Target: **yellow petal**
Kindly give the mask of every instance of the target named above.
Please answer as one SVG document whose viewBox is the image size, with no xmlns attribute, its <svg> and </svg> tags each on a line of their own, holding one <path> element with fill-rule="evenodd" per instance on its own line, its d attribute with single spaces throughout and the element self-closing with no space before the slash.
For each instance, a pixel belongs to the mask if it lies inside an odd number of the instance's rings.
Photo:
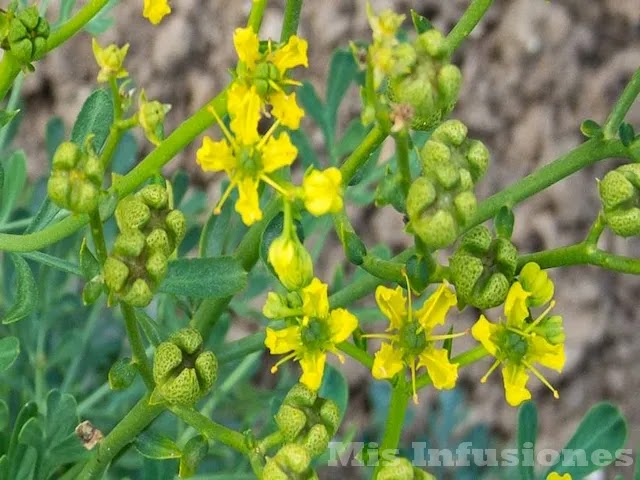
<svg viewBox="0 0 640 480">
<path fill-rule="evenodd" d="M 300 328 L 296 326 L 292 326 L 279 330 L 275 330 L 271 328 L 267 327 L 266 332 L 265 346 L 270 350 L 270 353 L 275 355 L 282 354 L 297 350 L 301 347 Z"/>
<path fill-rule="evenodd" d="M 498 326 L 488 321 L 484 315 L 481 315 L 480 317 L 473 326 L 471 332 L 473 337 L 482 344 L 491 355 L 495 356 L 497 351 L 497 346 L 492 339 L 493 336 Z"/>
<path fill-rule="evenodd" d="M 375 354 L 372 369 L 372 376 L 377 379 L 387 379 L 393 377 L 404 368 L 403 356 L 402 351 L 398 349 L 394 349 L 392 345 L 388 343 L 382 343 L 380 350 Z"/>
<path fill-rule="evenodd" d="M 237 28 L 234 32 L 233 38 L 234 46 L 238 55 L 239 60 L 245 64 L 251 70 L 255 68 L 256 62 L 260 56 L 259 47 L 259 39 L 257 35 L 250 26 L 246 28 Z"/>
<path fill-rule="evenodd" d="M 541 336 L 533 335 L 530 339 L 526 357 L 527 361 L 531 363 L 535 362 L 561 373 L 565 363 L 564 345 L 560 344 L 554 345 L 550 343 Z"/>
<path fill-rule="evenodd" d="M 422 307 L 416 311 L 416 318 L 422 327 L 427 331 L 431 331 L 434 326 L 444 324 L 446 315 L 449 309 L 454 306 L 457 302 L 455 293 L 451 290 L 446 282 L 441 284 L 435 292 L 427 299 Z"/>
<path fill-rule="evenodd" d="M 390 321 L 390 328 L 399 329 L 403 325 L 406 320 L 407 314 L 407 300 L 403 293 L 403 289 L 399 286 L 395 289 L 391 289 L 384 286 L 378 286 L 375 292 L 375 299 L 381 311 Z"/>
<path fill-rule="evenodd" d="M 247 146 L 255 143 L 259 140 L 258 125 L 261 115 L 261 100 L 254 87 L 252 87 L 242 96 L 233 93 L 228 97 L 227 102 L 228 111 L 231 118 L 230 126 L 237 139 L 239 144 Z"/>
<path fill-rule="evenodd" d="M 572 480 L 572 476 L 568 473 L 561 475 L 555 472 L 551 472 L 546 478 L 546 480 Z"/>
<path fill-rule="evenodd" d="M 343 204 L 341 188 L 342 180 L 342 176 L 339 170 L 333 166 L 323 171 L 313 170 L 303 178 L 303 195 L 305 207 L 313 216 L 320 216 L 329 213 L 336 213 L 342 209 Z"/>
<path fill-rule="evenodd" d="M 155 25 L 159 24 L 162 19 L 172 11 L 167 0 L 144 0 L 143 9 L 143 16 L 148 19 L 151 23 Z"/>
<path fill-rule="evenodd" d="M 327 284 L 322 283 L 319 279 L 314 277 L 309 285 L 302 289 L 303 311 L 305 316 L 319 318 L 325 318 L 329 315 L 328 288 Z"/>
<path fill-rule="evenodd" d="M 287 43 L 272 54 L 271 60 L 282 75 L 289 69 L 299 66 L 308 67 L 307 50 L 308 46 L 306 40 L 300 38 L 296 35 L 292 35 L 289 39 Z"/>
<path fill-rule="evenodd" d="M 229 173 L 235 168 L 236 162 L 233 151 L 226 141 L 213 141 L 209 136 L 204 136 L 202 146 L 196 151 L 196 161 L 203 171 L 213 171 L 211 172 L 225 171 Z"/>
<path fill-rule="evenodd" d="M 515 282 L 511 286 L 507 295 L 504 306 L 504 311 L 507 318 L 507 324 L 512 327 L 519 329 L 523 329 L 524 322 L 529 316 L 529 312 L 527 303 L 530 293 L 524 290 L 519 282 Z"/>
<path fill-rule="evenodd" d="M 518 406 L 524 401 L 531 399 L 531 393 L 526 387 L 529 377 L 524 366 L 509 364 L 507 366 L 503 367 L 502 372 L 507 403 L 512 406 Z"/>
<path fill-rule="evenodd" d="M 262 219 L 262 211 L 260 210 L 258 192 L 258 182 L 251 178 L 244 178 L 238 182 L 238 187 L 239 197 L 235 205 L 235 209 L 241 216 L 243 223 L 248 226 Z"/>
<path fill-rule="evenodd" d="M 296 99 L 296 94 L 292 93 L 288 95 L 281 91 L 277 91 L 269 96 L 268 102 L 272 105 L 271 113 L 285 126 L 293 130 L 299 129 L 301 119 L 304 115 L 304 110 L 298 106 Z"/>
<path fill-rule="evenodd" d="M 273 137 L 269 138 L 261 151 L 262 157 L 263 168 L 266 173 L 270 173 L 292 164 L 297 155 L 297 149 L 292 143 L 287 133 L 281 133 L 277 139 Z"/>
<path fill-rule="evenodd" d="M 316 352 L 305 352 L 300 360 L 301 367 L 303 371 L 303 374 L 300 379 L 300 382 L 304 384 L 312 390 L 317 391 L 320 387 L 322 380 L 326 359 L 326 352 L 314 351 Z"/>
<path fill-rule="evenodd" d="M 440 389 L 450 389 L 454 388 L 458 377 L 458 364 L 453 364 L 449 361 L 447 351 L 442 349 L 429 348 L 419 355 L 418 367 L 424 367 L 426 368 L 435 388 Z"/>
<path fill-rule="evenodd" d="M 346 341 L 353 332 L 358 327 L 358 321 L 356 317 L 346 309 L 339 308 L 331 311 L 328 321 L 331 339 L 334 344 L 337 344 Z"/>
</svg>

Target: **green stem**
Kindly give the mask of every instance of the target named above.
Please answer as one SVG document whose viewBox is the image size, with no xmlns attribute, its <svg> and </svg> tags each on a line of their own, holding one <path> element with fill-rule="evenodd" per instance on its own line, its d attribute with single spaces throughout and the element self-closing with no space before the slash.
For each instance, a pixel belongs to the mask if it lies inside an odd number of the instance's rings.
<svg viewBox="0 0 640 480">
<path fill-rule="evenodd" d="M 520 202 L 530 197 L 578 171 L 601 160 L 613 157 L 626 157 L 628 149 L 618 140 L 591 139 L 538 170 L 514 183 L 510 186 L 480 203 L 476 213 L 469 223 L 470 228 L 479 224 L 493 217 L 504 206 L 511 208 Z"/>
<path fill-rule="evenodd" d="M 79 31 L 91 20 L 98 14 L 103 7 L 105 7 L 109 0 L 89 0 L 89 2 L 83 7 L 70 19 L 55 31 L 51 33 L 47 41 L 47 51 L 51 51 L 58 46 L 63 43 Z"/>
<path fill-rule="evenodd" d="M 394 137 L 396 145 L 396 156 L 398 168 L 402 180 L 401 185 L 405 198 L 408 193 L 412 180 L 409 159 L 409 138 L 407 130 L 405 128 Z"/>
<path fill-rule="evenodd" d="M 584 243 L 592 246 L 597 247 L 597 243 L 606 227 L 606 221 L 604 215 L 602 211 L 600 211 L 596 219 L 590 229 Z"/>
<path fill-rule="evenodd" d="M 121 308 L 125 322 L 126 331 L 132 353 L 132 361 L 137 367 L 145 384 L 149 390 L 153 390 L 155 384 L 151 368 L 140 333 L 137 320 L 135 313 L 135 309 L 127 304 L 121 303 Z"/>
<path fill-rule="evenodd" d="M 280 41 L 284 43 L 293 35 L 297 33 L 303 1 L 304 0 L 287 0 L 285 6 L 282 29 Z"/>
<path fill-rule="evenodd" d="M 152 405 L 149 404 L 149 396 L 147 395 L 139 401 L 102 441 L 98 443 L 93 456 L 85 465 L 77 478 L 81 480 L 101 479 L 109 464 L 113 459 L 122 449 L 128 445 L 164 410 L 164 406 L 160 404 Z"/>
<path fill-rule="evenodd" d="M 220 442 L 246 455 L 250 452 L 246 443 L 245 438 L 242 434 L 234 430 L 212 421 L 192 408 L 179 405 L 168 405 L 169 410 L 186 423 L 191 426 L 208 439 Z"/>
<path fill-rule="evenodd" d="M 446 38 L 446 43 L 450 54 L 453 53 L 468 36 L 483 17 L 486 12 L 493 2 L 493 0 L 473 0 L 462 16 Z"/>
<path fill-rule="evenodd" d="M 378 126 L 375 126 L 367 135 L 360 144 L 349 156 L 340 167 L 343 185 L 348 185 L 351 179 L 355 176 L 358 171 L 367 161 L 372 153 L 377 149 L 387 136 L 389 134 Z"/>
<path fill-rule="evenodd" d="M 339 350 L 346 354 L 364 366 L 366 369 L 371 370 L 373 363 L 373 358 L 365 351 L 359 348 L 355 345 L 348 342 L 344 342 L 337 345 Z"/>
<path fill-rule="evenodd" d="M 215 108 L 219 116 L 223 116 L 226 112 L 226 93 L 224 91 L 185 121 L 139 164 L 125 176 L 120 178 L 111 188 L 110 192 L 115 193 L 122 197 L 132 192 L 145 181 L 156 173 L 177 154 L 214 122 L 214 118 L 209 111 L 209 108 Z M 25 252 L 41 249 L 73 234 L 89 222 L 89 217 L 85 215 L 73 215 L 42 230 L 31 234 L 25 235 L 0 234 L 0 251 Z"/>
<path fill-rule="evenodd" d="M 253 0 L 252 7 L 248 19 L 247 26 L 252 28 L 254 32 L 258 33 L 261 27 L 265 9 L 267 4 L 268 0 Z"/>
<path fill-rule="evenodd" d="M 633 258 L 612 254 L 603 250 L 595 248 L 595 246 L 582 242 L 577 244 L 561 247 L 550 250 L 520 256 L 518 260 L 518 269 L 521 269 L 527 262 L 534 262 L 538 264 L 544 269 L 564 266 L 583 265 L 588 265 L 597 266 L 609 270 L 630 274 L 640 275 L 640 259 Z"/>
<path fill-rule="evenodd" d="M 604 131 L 605 138 L 614 138 L 617 136 L 618 130 L 626 115 L 640 93 L 640 68 L 635 71 L 631 79 L 626 86 L 613 108 L 605 123 L 603 131 Z"/>
<path fill-rule="evenodd" d="M 102 221 L 97 210 L 89 215 L 90 227 L 92 237 L 96 250 L 97 258 L 100 265 L 103 265 L 108 255 L 102 226 Z"/>
<path fill-rule="evenodd" d="M 394 457 L 397 451 L 400 440 L 409 399 L 411 394 L 406 387 L 406 382 L 400 376 L 398 381 L 393 387 L 386 422 L 384 434 L 378 452 L 379 461 L 374 472 L 373 479 L 377 478 L 384 463 L 384 459 L 389 459 L 392 457 L 391 453 L 395 450 Z"/>
<path fill-rule="evenodd" d="M 364 258 L 364 260 L 361 266 L 367 272 L 385 282 L 394 282 L 405 286 L 406 281 L 403 273 L 406 267 L 405 262 L 400 263 L 393 260 L 386 260 L 369 253 Z M 409 249 L 405 252 L 410 256 L 416 251 L 413 249 Z"/>
<path fill-rule="evenodd" d="M 458 364 L 459 368 L 472 364 L 485 357 L 488 353 L 483 346 L 478 346 L 452 358 L 450 362 Z M 418 390 L 424 387 L 433 384 L 428 374 L 422 374 L 416 378 L 416 387 Z"/>
</svg>

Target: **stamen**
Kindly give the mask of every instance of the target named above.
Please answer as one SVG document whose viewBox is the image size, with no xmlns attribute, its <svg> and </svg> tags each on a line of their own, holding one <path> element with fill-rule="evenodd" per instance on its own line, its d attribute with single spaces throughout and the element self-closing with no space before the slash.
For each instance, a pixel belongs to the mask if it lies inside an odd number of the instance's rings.
<svg viewBox="0 0 640 480">
<path fill-rule="evenodd" d="M 300 86 L 304 85 L 303 84 L 302 82 L 296 80 L 290 79 L 283 79 L 285 80 L 281 80 L 281 83 L 285 85 Z"/>
<path fill-rule="evenodd" d="M 341 364 L 344 364 L 345 362 L 345 357 L 337 348 L 333 347 L 327 349 L 336 356 Z"/>
<path fill-rule="evenodd" d="M 408 322 L 410 323 L 412 320 L 412 292 L 409 279 L 405 269 L 403 267 L 402 272 L 402 273 L 405 279 L 407 285 L 408 307 Z"/>
<path fill-rule="evenodd" d="M 436 340 L 443 340 L 456 338 L 464 336 L 468 334 L 469 330 L 466 330 L 463 332 L 452 334 L 441 335 L 429 336 L 428 339 L 429 341 Z"/>
<path fill-rule="evenodd" d="M 273 188 L 282 195 L 287 198 L 289 198 L 290 194 L 290 192 L 288 191 L 266 174 L 261 174 L 260 179 Z"/>
<path fill-rule="evenodd" d="M 416 384 L 416 366 L 415 359 L 413 359 L 410 365 L 411 374 L 412 382 L 413 397 L 413 401 L 415 405 L 418 405 L 418 400 Z"/>
<path fill-rule="evenodd" d="M 554 398 L 559 399 L 559 393 L 542 374 L 539 370 L 527 362 L 523 361 L 523 364 L 542 382 L 546 387 L 550 389 L 553 393 Z"/>
<path fill-rule="evenodd" d="M 232 145 L 235 145 L 235 141 L 234 137 L 231 133 L 227 128 L 213 107 L 209 106 L 208 110 L 214 117 L 227 141 Z"/>
<path fill-rule="evenodd" d="M 482 383 L 486 383 L 486 382 L 489 377 L 496 369 L 501 363 L 501 360 L 496 360 L 487 372 L 481 379 L 480 382 Z"/>
<path fill-rule="evenodd" d="M 255 148 L 260 151 L 264 146 L 268 140 L 274 133 L 277 128 L 280 124 L 280 120 L 276 120 L 266 133 L 263 136 L 258 143 Z"/>
<path fill-rule="evenodd" d="M 387 340 L 396 341 L 400 340 L 398 335 L 384 334 L 365 334 L 360 337 L 364 338 L 385 339 Z"/>
<path fill-rule="evenodd" d="M 278 92 L 282 92 L 282 88 L 274 81 L 272 80 L 268 80 L 268 83 L 271 88 Z"/>
<path fill-rule="evenodd" d="M 223 205 L 230 195 L 237 182 L 233 181 L 229 185 L 216 205 L 213 211 L 215 215 L 219 215 L 221 212 Z"/>
<path fill-rule="evenodd" d="M 290 360 L 295 357 L 296 353 L 295 352 L 291 352 L 291 353 L 287 355 L 278 361 L 270 370 L 272 374 L 275 374 L 278 370 L 279 367 L 284 363 Z"/>
<path fill-rule="evenodd" d="M 541 322 L 554 307 L 555 306 L 555 302 L 556 301 L 552 300 L 549 305 L 544 311 L 541 315 L 540 315 L 525 329 L 525 333 L 527 333 L 531 331 L 537 324 Z"/>
</svg>

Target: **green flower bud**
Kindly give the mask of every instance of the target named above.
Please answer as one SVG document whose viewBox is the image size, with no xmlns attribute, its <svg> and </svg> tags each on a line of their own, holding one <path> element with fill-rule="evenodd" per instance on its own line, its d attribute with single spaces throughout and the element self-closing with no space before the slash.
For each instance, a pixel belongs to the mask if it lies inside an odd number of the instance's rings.
<svg viewBox="0 0 640 480">
<path fill-rule="evenodd" d="M 542 336 L 553 345 L 563 344 L 565 341 L 565 336 L 562 317 L 558 315 L 553 315 L 545 318 L 532 330 Z"/>
<path fill-rule="evenodd" d="M 467 127 L 461 122 L 457 120 L 450 120 L 443 123 L 435 129 L 429 140 L 425 144 L 421 151 L 421 159 L 425 175 L 437 177 L 441 184 L 449 188 L 461 180 L 460 176 L 469 175 L 473 185 L 486 173 L 489 161 L 489 152 L 482 142 L 475 140 L 467 139 Z"/>
<path fill-rule="evenodd" d="M 118 271 L 117 281 L 107 283 L 112 295 L 125 302 L 137 306 L 146 306 L 153 299 L 153 294 L 164 278 L 168 269 L 168 260 L 184 237 L 186 229 L 186 221 L 184 215 L 177 210 L 168 210 L 169 200 L 167 190 L 161 185 L 153 184 L 145 187 L 137 193 L 120 200 L 115 210 L 116 222 L 121 232 L 116 239 L 111 257 L 128 268 L 124 282 L 121 277 L 125 273 L 121 267 Z"/>
<path fill-rule="evenodd" d="M 102 278 L 97 277 L 88 281 L 85 285 L 82 292 L 82 299 L 84 305 L 90 305 L 94 303 L 99 298 L 103 291 L 104 284 Z"/>
<path fill-rule="evenodd" d="M 397 457 L 382 467 L 379 471 L 377 478 L 377 480 L 414 480 L 414 469 L 409 460 L 405 458 Z"/>
<path fill-rule="evenodd" d="M 309 253 L 300 242 L 296 234 L 290 235 L 284 233 L 274 240 L 269 247 L 268 260 L 280 281 L 288 290 L 295 291 L 299 290 L 308 285 L 313 277 L 313 263 Z"/>
<path fill-rule="evenodd" d="M 411 186 L 407 198 L 406 209 L 409 220 L 407 231 L 413 233 L 419 237 L 428 249 L 433 250 L 444 248 L 453 243 L 464 226 L 475 213 L 477 206 L 475 196 L 473 192 L 465 190 L 466 185 L 455 184 L 450 188 L 437 181 L 425 176 L 416 179 Z"/>
<path fill-rule="evenodd" d="M 640 163 L 624 165 L 607 173 L 598 186 L 604 212 L 606 223 L 613 232 L 620 236 L 626 237 L 640 235 Z"/>
<path fill-rule="evenodd" d="M 48 195 L 55 204 L 76 213 L 89 213 L 97 209 L 100 196 L 101 186 L 104 174 L 104 170 L 99 159 L 93 151 L 89 148 L 84 151 L 73 142 L 63 142 L 55 152 L 52 163 L 52 171 L 48 183 Z"/>
<path fill-rule="evenodd" d="M 319 398 L 316 393 L 302 384 L 297 384 L 289 391 L 275 417 L 276 424 L 287 442 L 300 444 L 305 447 L 312 458 L 320 455 L 325 451 L 331 438 L 338 428 L 340 423 L 340 414 L 337 405 L 331 400 Z"/>
<path fill-rule="evenodd" d="M 163 124 L 166 114 L 172 107 L 167 104 L 163 104 L 158 101 L 148 101 L 144 90 L 142 90 L 139 97 L 138 121 L 144 132 L 148 140 L 155 145 L 159 145 L 164 137 L 164 129 Z"/>
<path fill-rule="evenodd" d="M 168 341 L 160 343 L 156 349 L 153 367 L 153 376 L 156 383 L 156 394 L 169 403 L 189 405 L 194 403 L 212 387 L 216 380 L 218 364 L 215 355 L 210 351 L 203 352 L 203 339 L 197 330 L 189 328 L 178 330 Z"/>
<path fill-rule="evenodd" d="M 418 36 L 415 45 L 416 58 L 408 66 L 408 73 L 391 77 L 389 81 L 388 95 L 391 101 L 411 106 L 414 113 L 411 128 L 418 130 L 430 130 L 449 114 L 456 102 L 462 82 L 462 77 L 458 68 L 447 61 L 446 54 L 446 47 L 443 35 L 434 28 Z"/>
<path fill-rule="evenodd" d="M 263 480 L 309 480 L 317 478 L 316 474 L 310 469 L 311 456 L 303 446 L 296 444 L 285 444 L 278 451 L 273 458 L 268 458 L 263 471 Z"/>
<path fill-rule="evenodd" d="M 50 31 L 49 25 L 45 18 L 40 17 L 37 6 L 34 5 L 19 12 L 10 22 L 7 38 L 9 49 L 13 56 L 17 58 L 21 63 L 27 65 L 39 58 L 46 52 L 46 44 Z"/>
<path fill-rule="evenodd" d="M 287 298 L 274 292 L 268 292 L 266 301 L 262 312 L 264 316 L 270 319 L 274 319 L 283 318 L 289 316 L 290 312 L 290 308 L 287 301 Z"/>
<path fill-rule="evenodd" d="M 501 237 L 493 239 L 487 227 L 477 226 L 468 232 L 462 239 L 459 247 L 455 253 L 450 259 L 450 264 L 452 279 L 459 300 L 465 304 L 469 304 L 481 309 L 492 308 L 504 302 L 514 277 L 517 261 L 517 250 L 509 240 Z"/>
</svg>

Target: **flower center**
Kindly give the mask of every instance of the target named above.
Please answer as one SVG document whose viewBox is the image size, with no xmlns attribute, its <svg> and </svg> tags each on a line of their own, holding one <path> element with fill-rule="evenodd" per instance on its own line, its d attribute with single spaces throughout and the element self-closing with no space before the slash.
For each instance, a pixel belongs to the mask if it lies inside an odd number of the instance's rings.
<svg viewBox="0 0 640 480">
<path fill-rule="evenodd" d="M 428 344 L 424 331 L 419 331 L 420 325 L 416 322 L 408 322 L 399 329 L 399 342 L 404 351 L 410 356 L 414 356 L 418 355 L 424 351 Z"/>
<path fill-rule="evenodd" d="M 528 343 L 525 337 L 521 334 L 505 329 L 500 335 L 496 342 L 499 347 L 501 353 L 511 362 L 518 364 L 522 361 L 528 350 Z"/>
<path fill-rule="evenodd" d="M 262 98 L 269 94 L 272 89 L 280 83 L 280 74 L 277 68 L 270 62 L 263 62 L 258 64 L 257 64 L 254 76 L 254 84 L 256 87 L 257 92 Z"/>
<path fill-rule="evenodd" d="M 330 341 L 330 334 L 328 326 L 324 321 L 315 318 L 311 318 L 308 323 L 301 328 L 301 341 L 306 348 L 310 350 L 322 350 L 325 345 Z"/>
<path fill-rule="evenodd" d="M 237 154 L 238 164 L 238 170 L 247 176 L 256 178 L 261 172 L 263 167 L 260 153 L 256 149 L 249 147 L 242 146 Z"/>
</svg>

